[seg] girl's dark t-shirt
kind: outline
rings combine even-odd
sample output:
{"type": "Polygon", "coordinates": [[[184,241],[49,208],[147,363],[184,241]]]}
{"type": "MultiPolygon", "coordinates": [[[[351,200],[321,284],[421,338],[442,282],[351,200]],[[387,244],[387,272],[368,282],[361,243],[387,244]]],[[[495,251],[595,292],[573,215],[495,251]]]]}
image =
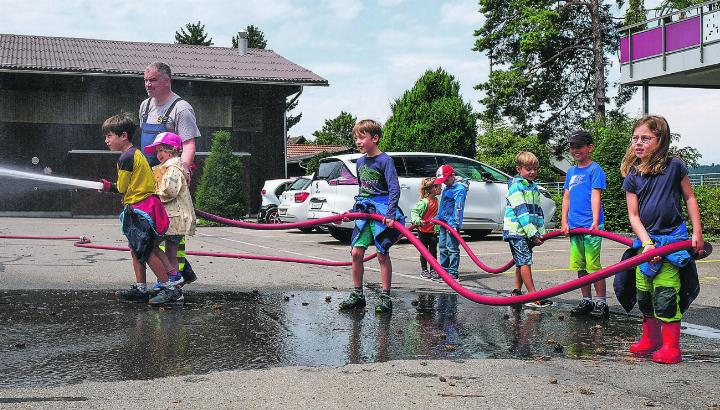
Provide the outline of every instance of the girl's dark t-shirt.
{"type": "Polygon", "coordinates": [[[640,219],[649,234],[663,235],[668,234],[684,222],[682,207],[682,193],[681,182],[684,177],[688,175],[688,169],[680,158],[671,158],[664,172],[656,175],[642,175],[633,168],[625,178],[622,185],[623,191],[637,194],[640,219]]]}

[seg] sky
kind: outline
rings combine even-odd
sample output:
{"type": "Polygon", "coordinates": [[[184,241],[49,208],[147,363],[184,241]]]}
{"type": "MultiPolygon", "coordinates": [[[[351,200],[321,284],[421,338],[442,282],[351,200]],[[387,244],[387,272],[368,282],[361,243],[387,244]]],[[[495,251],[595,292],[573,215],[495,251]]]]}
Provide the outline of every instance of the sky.
{"type": "MultiPolygon", "coordinates": [[[[248,0],[232,1],[216,0],[192,1],[188,0],[140,2],[108,0],[102,1],[0,0],[0,33],[76,37],[127,41],[174,42],[174,32],[187,23],[201,21],[216,46],[228,47],[237,31],[251,24],[259,27],[264,33],[269,49],[327,79],[330,87],[305,87],[297,110],[303,114],[302,121],[288,132],[293,136],[311,136],[312,132],[321,128],[325,120],[336,116],[343,110],[359,118],[371,118],[385,122],[391,113],[390,103],[399,97],[427,70],[442,67],[460,82],[463,99],[479,111],[481,94],[472,87],[488,78],[489,64],[485,55],[472,50],[474,43],[473,31],[484,23],[475,0],[248,0]]],[[[650,88],[650,112],[666,116],[673,131],[682,134],[681,144],[698,148],[702,154],[701,164],[720,163],[720,143],[708,144],[718,138],[712,122],[720,111],[720,90],[650,88]]],[[[625,109],[632,115],[640,114],[641,100],[639,91],[625,109]]],[[[619,66],[614,55],[615,64],[610,68],[611,78],[619,78],[619,66]]]]}

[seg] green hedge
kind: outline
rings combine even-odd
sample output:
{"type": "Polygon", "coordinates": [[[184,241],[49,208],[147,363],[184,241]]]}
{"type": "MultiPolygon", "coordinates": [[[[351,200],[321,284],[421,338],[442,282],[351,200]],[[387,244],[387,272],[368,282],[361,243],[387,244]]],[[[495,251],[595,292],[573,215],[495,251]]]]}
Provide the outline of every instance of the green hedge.
{"type": "Polygon", "coordinates": [[[555,211],[552,219],[555,224],[555,229],[560,229],[561,227],[562,205],[562,201],[563,197],[561,194],[557,194],[554,190],[551,193],[552,198],[556,205],[555,211]]]}
{"type": "Polygon", "coordinates": [[[701,186],[693,188],[700,210],[701,221],[703,228],[703,234],[709,234],[716,235],[720,234],[720,186],[701,186]]]}

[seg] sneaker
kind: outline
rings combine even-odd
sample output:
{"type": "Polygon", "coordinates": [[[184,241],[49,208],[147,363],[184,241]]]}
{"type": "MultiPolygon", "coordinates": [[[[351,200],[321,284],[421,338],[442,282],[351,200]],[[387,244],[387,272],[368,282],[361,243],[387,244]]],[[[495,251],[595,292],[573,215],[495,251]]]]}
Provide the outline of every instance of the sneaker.
{"type": "Polygon", "coordinates": [[[386,295],[381,295],[378,303],[375,308],[375,313],[378,314],[387,313],[392,311],[392,301],[390,297],[386,295]]]}
{"type": "Polygon", "coordinates": [[[186,258],[184,267],[182,271],[180,272],[183,280],[183,285],[186,285],[191,283],[197,280],[197,276],[192,268],[190,264],[186,258]]]}
{"type": "Polygon", "coordinates": [[[116,297],[124,301],[141,302],[145,303],[149,301],[149,296],[147,291],[143,291],[138,288],[136,284],[132,284],[129,289],[116,291],[115,293],[116,297]]]}
{"type": "Polygon", "coordinates": [[[523,294],[521,290],[516,288],[511,291],[510,296],[521,296],[523,294]]]}
{"type": "Polygon", "coordinates": [[[342,301],[338,306],[339,310],[348,310],[361,309],[366,306],[366,301],[364,295],[356,293],[357,292],[352,292],[349,297],[342,301]]]}
{"type": "Polygon", "coordinates": [[[162,286],[158,279],[153,286],[150,291],[154,294],[157,294],[161,289],[162,291],[162,286]]]}
{"type": "Polygon", "coordinates": [[[605,301],[599,301],[595,303],[594,309],[590,312],[590,316],[600,319],[607,319],[609,316],[609,308],[605,301]]]}
{"type": "Polygon", "coordinates": [[[167,287],[161,289],[157,295],[150,299],[148,303],[153,306],[160,306],[165,305],[171,303],[182,303],[184,300],[184,296],[179,288],[173,286],[167,287]]]}
{"type": "Polygon", "coordinates": [[[168,276],[168,280],[169,284],[174,286],[182,284],[184,282],[184,278],[180,272],[176,272],[176,274],[171,276],[168,276]]]}
{"type": "Polygon", "coordinates": [[[526,303],[523,305],[529,308],[543,308],[551,306],[553,302],[549,300],[538,300],[540,301],[535,301],[526,303]]]}
{"type": "MultiPolygon", "coordinates": [[[[184,278],[181,273],[176,273],[175,275],[169,276],[168,277],[168,283],[173,286],[180,285],[184,284],[185,282],[184,278]]],[[[151,291],[155,294],[156,294],[162,290],[162,286],[158,279],[153,286],[151,291]]]]}
{"type": "Polygon", "coordinates": [[[433,269],[430,270],[431,278],[431,279],[435,281],[439,281],[442,282],[442,279],[438,273],[433,269]]]}
{"type": "Polygon", "coordinates": [[[459,274],[457,273],[450,273],[450,275],[453,279],[458,280],[459,278],[459,274]]]}
{"type": "Polygon", "coordinates": [[[572,317],[579,316],[584,316],[589,314],[594,310],[595,304],[591,300],[583,299],[575,308],[571,309],[570,313],[572,317]]]}
{"type": "Polygon", "coordinates": [[[424,279],[432,279],[432,274],[427,269],[423,269],[420,273],[420,277],[424,279]]]}

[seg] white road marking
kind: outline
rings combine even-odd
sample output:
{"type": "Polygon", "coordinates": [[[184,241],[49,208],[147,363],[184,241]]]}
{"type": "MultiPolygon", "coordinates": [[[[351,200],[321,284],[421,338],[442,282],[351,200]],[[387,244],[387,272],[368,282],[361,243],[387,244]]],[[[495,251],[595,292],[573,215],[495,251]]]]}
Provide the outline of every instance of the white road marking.
{"type": "Polygon", "coordinates": [[[263,249],[268,249],[293,255],[305,257],[320,260],[332,262],[339,262],[334,260],[305,254],[271,247],[238,240],[217,236],[198,233],[198,236],[210,237],[227,241],[255,247],[263,249]]]}

